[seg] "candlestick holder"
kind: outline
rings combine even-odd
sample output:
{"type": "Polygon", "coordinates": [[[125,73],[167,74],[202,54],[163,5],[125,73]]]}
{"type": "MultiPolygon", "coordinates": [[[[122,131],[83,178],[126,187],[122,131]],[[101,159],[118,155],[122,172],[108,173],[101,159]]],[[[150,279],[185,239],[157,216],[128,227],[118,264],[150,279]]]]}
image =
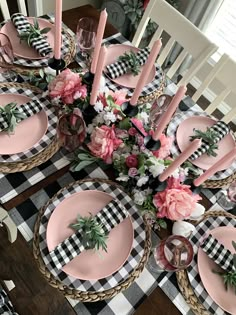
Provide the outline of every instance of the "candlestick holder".
{"type": "Polygon", "coordinates": [[[151,137],[153,136],[147,135],[149,136],[144,135],[142,131],[131,121],[132,126],[136,129],[139,134],[144,138],[144,144],[147,149],[151,151],[155,151],[159,149],[161,147],[161,143],[160,140],[155,140],[151,137]]]}
{"type": "Polygon", "coordinates": [[[87,72],[83,75],[82,82],[84,84],[88,87],[87,88],[88,93],[91,93],[93,83],[94,79],[94,74],[91,72],[89,71],[87,72]]]}
{"type": "Polygon", "coordinates": [[[129,117],[133,117],[137,115],[138,113],[138,108],[137,104],[136,106],[131,105],[129,102],[124,102],[126,103],[123,103],[121,107],[122,111],[125,115],[129,117]]]}
{"type": "Polygon", "coordinates": [[[97,115],[98,114],[94,108],[94,105],[89,104],[82,112],[84,120],[87,126],[88,126],[97,115]]]}
{"type": "Polygon", "coordinates": [[[167,180],[166,180],[162,182],[160,181],[158,177],[156,178],[154,178],[151,183],[149,181],[149,184],[150,188],[154,190],[155,192],[159,192],[164,191],[167,187],[167,180]]]}
{"type": "Polygon", "coordinates": [[[57,76],[60,72],[60,71],[64,69],[66,65],[64,60],[62,59],[56,59],[55,57],[48,59],[48,66],[54,70],[56,70],[56,74],[57,76]]]}
{"type": "Polygon", "coordinates": [[[196,194],[200,194],[202,187],[201,185],[196,187],[194,184],[194,179],[192,178],[187,178],[184,182],[185,185],[189,185],[192,192],[196,194]]]}

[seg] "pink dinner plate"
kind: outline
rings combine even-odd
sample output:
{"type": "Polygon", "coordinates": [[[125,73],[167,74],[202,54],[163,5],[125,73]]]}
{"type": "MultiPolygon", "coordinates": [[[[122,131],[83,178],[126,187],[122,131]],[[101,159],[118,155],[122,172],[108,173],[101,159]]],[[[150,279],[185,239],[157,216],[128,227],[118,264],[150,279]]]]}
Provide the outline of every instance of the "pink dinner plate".
{"type": "MultiPolygon", "coordinates": [[[[8,155],[20,153],[25,151],[31,148],[42,139],[46,132],[48,127],[48,119],[45,110],[38,113],[22,121],[16,126],[14,134],[8,135],[8,132],[0,132],[0,155],[8,155]]],[[[17,94],[0,94],[0,106],[4,106],[9,103],[14,102],[20,105],[32,100],[28,97],[23,95],[17,94]]]]}
{"type": "MultiPolygon", "coordinates": [[[[116,62],[119,56],[120,56],[126,52],[131,50],[138,53],[139,49],[138,48],[127,45],[119,44],[115,45],[112,45],[108,47],[108,49],[106,57],[105,66],[110,64],[116,62]]],[[[114,82],[121,86],[123,86],[127,88],[135,88],[139,79],[141,72],[136,76],[134,76],[131,74],[125,74],[115,79],[111,79],[107,73],[105,72],[108,77],[114,82]]],[[[155,65],[153,65],[153,67],[147,79],[146,84],[148,84],[153,81],[156,72],[155,65]]],[[[141,67],[141,71],[142,69],[144,67],[141,67]]]]}
{"type": "MultiPolygon", "coordinates": [[[[118,270],[124,264],[128,257],[132,248],[134,236],[132,223],[130,217],[128,217],[112,230],[109,234],[107,242],[107,252],[100,250],[100,255],[92,250],[85,250],[66,265],[64,266],[62,270],[69,275],[82,280],[98,280],[109,276],[118,270]]],[[[49,251],[53,250],[56,246],[75,232],[73,229],[69,228],[69,225],[76,222],[77,215],[88,216],[91,212],[93,216],[98,212],[113,199],[108,193],[91,190],[87,190],[76,193],[65,199],[56,207],[51,216],[48,223],[46,235],[47,243],[49,251]]]]}
{"type": "MultiPolygon", "coordinates": [[[[46,58],[39,55],[35,49],[29,46],[28,45],[25,41],[20,41],[17,30],[16,29],[11,21],[8,21],[1,29],[1,33],[3,33],[9,37],[13,48],[13,52],[15,56],[21,57],[27,59],[42,59],[46,58]]],[[[54,41],[55,27],[48,21],[40,18],[36,18],[39,24],[40,29],[42,29],[48,27],[52,29],[47,33],[43,35],[47,36],[47,40],[49,44],[53,49],[54,45],[54,41]]],[[[27,17],[28,20],[32,25],[35,19],[32,17],[27,17]]]]}
{"type": "MultiPolygon", "coordinates": [[[[194,116],[187,119],[180,123],[176,133],[176,140],[179,148],[181,152],[187,148],[191,142],[190,140],[190,136],[194,135],[194,129],[198,129],[204,131],[215,123],[217,121],[208,117],[200,116],[194,116]]],[[[231,134],[227,134],[218,144],[218,149],[216,150],[217,156],[215,157],[209,156],[206,154],[204,154],[195,160],[191,161],[191,163],[205,170],[209,169],[210,167],[235,147],[235,142],[231,134]]],[[[220,167],[219,171],[224,170],[230,167],[234,160],[232,156],[232,160],[227,163],[222,163],[221,167],[220,167]]]]}
{"type": "MultiPolygon", "coordinates": [[[[208,257],[206,253],[205,254],[201,248],[199,248],[198,253],[198,268],[201,279],[204,286],[210,297],[224,310],[231,314],[236,315],[236,304],[235,293],[234,288],[228,288],[228,291],[226,291],[224,285],[222,277],[212,272],[211,270],[222,271],[213,260],[208,257]]],[[[217,240],[233,253],[235,253],[235,251],[232,244],[232,240],[236,241],[236,228],[224,226],[225,227],[219,227],[212,230],[210,232],[217,240]]]]}

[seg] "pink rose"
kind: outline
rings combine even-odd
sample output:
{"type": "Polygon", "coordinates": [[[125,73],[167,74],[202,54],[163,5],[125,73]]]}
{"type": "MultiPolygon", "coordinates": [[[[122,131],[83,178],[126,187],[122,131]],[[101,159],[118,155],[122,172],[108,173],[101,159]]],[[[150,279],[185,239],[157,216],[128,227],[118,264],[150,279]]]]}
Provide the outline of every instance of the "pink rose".
{"type": "Polygon", "coordinates": [[[125,162],[126,162],[127,167],[132,168],[137,168],[138,166],[138,160],[137,156],[138,155],[132,154],[127,157],[125,162]]]}
{"type": "Polygon", "coordinates": [[[157,157],[157,158],[164,159],[170,154],[170,150],[173,142],[173,137],[168,137],[164,134],[161,134],[159,139],[161,143],[161,146],[159,150],[153,151],[152,150],[153,155],[157,157]]]}
{"type": "Polygon", "coordinates": [[[131,167],[128,172],[128,175],[131,177],[135,177],[138,173],[138,172],[137,168],[133,167],[131,167]]]}
{"type": "Polygon", "coordinates": [[[73,104],[75,99],[80,98],[85,98],[87,95],[87,89],[85,85],[82,85],[82,80],[79,74],[73,72],[69,69],[67,69],[62,71],[59,75],[55,77],[55,79],[50,82],[48,87],[49,91],[49,94],[51,98],[55,98],[60,97],[63,103],[66,104],[73,104]]]}
{"type": "Polygon", "coordinates": [[[91,142],[87,145],[92,153],[93,154],[98,157],[104,160],[106,163],[111,164],[112,162],[112,157],[114,150],[115,150],[122,144],[122,140],[121,140],[116,137],[115,130],[115,126],[109,127],[104,125],[100,127],[96,127],[93,131],[91,135],[91,142]]]}
{"type": "Polygon", "coordinates": [[[134,136],[137,134],[137,130],[133,127],[131,127],[130,129],[129,127],[128,133],[129,135],[134,136]]]}
{"type": "Polygon", "coordinates": [[[179,180],[172,177],[168,179],[168,183],[167,187],[164,191],[156,193],[153,199],[153,203],[158,209],[157,217],[161,218],[166,217],[171,220],[181,220],[190,216],[192,212],[195,208],[197,201],[202,200],[200,196],[196,194],[193,194],[191,190],[190,191],[190,186],[181,184],[179,180]]]}

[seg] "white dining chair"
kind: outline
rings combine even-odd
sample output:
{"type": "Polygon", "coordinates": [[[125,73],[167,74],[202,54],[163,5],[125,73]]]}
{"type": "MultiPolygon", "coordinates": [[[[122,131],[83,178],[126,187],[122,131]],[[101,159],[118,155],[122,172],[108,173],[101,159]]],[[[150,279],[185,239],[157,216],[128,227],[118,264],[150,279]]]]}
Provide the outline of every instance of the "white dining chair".
{"type": "MultiPolygon", "coordinates": [[[[10,14],[7,2],[7,0],[0,0],[0,9],[3,16],[4,20],[10,19],[10,14]]],[[[17,0],[18,8],[18,12],[19,12],[25,15],[26,17],[27,15],[27,13],[25,0],[17,0]]]]}
{"type": "Polygon", "coordinates": [[[166,73],[171,80],[188,56],[192,56],[192,63],[183,74],[183,77],[177,85],[188,84],[194,76],[203,65],[217,49],[217,46],[210,41],[201,31],[186,18],[168,3],[164,0],[150,0],[134,36],[132,43],[134,46],[138,47],[148,24],[149,20],[156,22],[158,24],[158,28],[153,36],[149,45],[151,47],[154,41],[162,36],[163,31],[167,33],[170,37],[166,44],[162,49],[157,61],[162,66],[175,44],[178,43],[183,49],[179,55],[175,60],[166,73]]]}
{"type": "Polygon", "coordinates": [[[236,85],[235,80],[236,66],[236,62],[234,61],[228,56],[225,53],[205,78],[197,89],[192,98],[196,103],[202,95],[210,101],[210,105],[205,110],[208,114],[212,114],[216,109],[220,109],[221,113],[225,111],[224,115],[225,116],[221,119],[227,123],[233,120],[236,116],[236,101],[235,103],[236,95],[236,85]]]}

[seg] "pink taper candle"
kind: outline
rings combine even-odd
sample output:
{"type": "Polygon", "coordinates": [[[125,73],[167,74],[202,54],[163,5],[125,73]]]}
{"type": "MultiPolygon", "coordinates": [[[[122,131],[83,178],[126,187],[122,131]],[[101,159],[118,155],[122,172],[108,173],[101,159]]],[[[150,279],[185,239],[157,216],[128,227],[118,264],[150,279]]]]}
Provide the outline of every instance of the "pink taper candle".
{"type": "Polygon", "coordinates": [[[195,186],[199,186],[218,171],[222,168],[222,164],[229,163],[229,162],[234,160],[236,156],[236,147],[234,147],[231,151],[224,156],[217,162],[213,165],[200,176],[192,182],[195,186]]]}
{"type": "Polygon", "coordinates": [[[158,55],[162,45],[161,39],[159,39],[154,43],[149,56],[144,66],[141,74],[133,94],[130,101],[130,104],[134,106],[137,105],[137,102],[140,95],[144,86],[146,85],[147,79],[158,55]]]}
{"type": "Polygon", "coordinates": [[[105,28],[107,19],[107,13],[105,8],[101,13],[100,16],[97,32],[96,37],[95,46],[93,54],[93,57],[91,65],[91,70],[90,68],[91,73],[95,74],[100,50],[104,33],[105,28]]]}
{"type": "Polygon", "coordinates": [[[100,82],[105,61],[107,50],[108,49],[104,46],[102,46],[100,50],[99,56],[97,64],[96,71],[94,78],[90,99],[90,103],[91,105],[95,105],[100,86],[100,82]]]}
{"type": "Polygon", "coordinates": [[[177,157],[163,173],[159,176],[159,180],[162,182],[166,180],[169,176],[171,176],[176,169],[182,164],[199,148],[201,144],[201,140],[199,139],[195,139],[195,140],[191,142],[187,148],[177,157]]]}
{"type": "Polygon", "coordinates": [[[178,90],[174,96],[166,111],[162,116],[158,125],[152,137],[153,137],[153,139],[157,141],[165,128],[171,119],[175,112],[180,102],[185,94],[187,90],[186,86],[180,86],[178,90]]]}
{"type": "Polygon", "coordinates": [[[62,20],[62,0],[55,0],[55,34],[54,51],[54,55],[55,59],[61,59],[61,38],[62,20]]]}

